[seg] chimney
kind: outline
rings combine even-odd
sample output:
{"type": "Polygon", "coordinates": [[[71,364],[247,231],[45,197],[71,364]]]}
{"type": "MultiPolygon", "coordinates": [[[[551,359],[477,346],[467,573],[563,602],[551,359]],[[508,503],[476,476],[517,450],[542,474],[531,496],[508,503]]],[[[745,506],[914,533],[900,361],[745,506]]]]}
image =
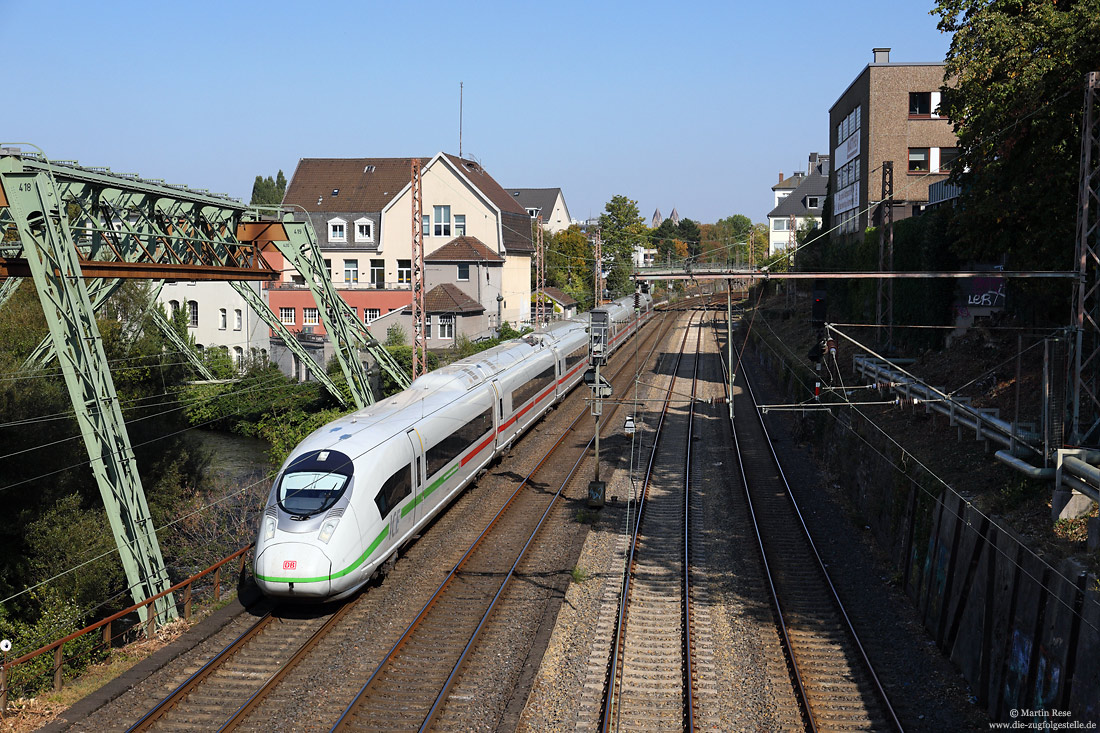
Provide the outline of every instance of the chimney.
{"type": "Polygon", "coordinates": [[[890,63],[890,48],[874,48],[873,51],[875,64],[886,64],[890,63]]]}
{"type": "Polygon", "coordinates": [[[784,174],[781,172],[779,172],[778,177],[779,181],[777,182],[782,183],[784,179],[784,174]]]}

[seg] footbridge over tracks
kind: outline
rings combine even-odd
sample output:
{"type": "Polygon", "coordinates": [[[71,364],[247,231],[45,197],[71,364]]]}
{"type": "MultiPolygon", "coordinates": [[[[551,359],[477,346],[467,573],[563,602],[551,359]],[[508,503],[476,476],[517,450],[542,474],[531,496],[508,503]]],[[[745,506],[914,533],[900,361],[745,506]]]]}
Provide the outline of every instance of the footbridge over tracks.
{"type": "MultiPolygon", "coordinates": [[[[357,407],[374,402],[359,349],[367,351],[399,384],[408,385],[408,378],[333,289],[308,219],[289,210],[251,208],[228,196],[68,161],[51,161],[39,153],[26,153],[15,147],[0,147],[0,308],[25,277],[33,280],[50,333],[27,362],[28,369],[57,356],[133,596],[138,603],[170,588],[169,581],[94,313],[126,278],[157,281],[156,293],[165,280],[218,280],[231,282],[259,316],[294,349],[299,344],[246,282],[278,280],[279,273],[269,262],[284,259],[306,278],[357,407]]],[[[175,617],[174,603],[166,595],[157,602],[155,612],[161,622],[175,617]]],[[[197,356],[162,319],[162,325],[179,349],[199,365],[197,356]]],[[[346,400],[320,367],[314,375],[340,400],[346,400]]]]}

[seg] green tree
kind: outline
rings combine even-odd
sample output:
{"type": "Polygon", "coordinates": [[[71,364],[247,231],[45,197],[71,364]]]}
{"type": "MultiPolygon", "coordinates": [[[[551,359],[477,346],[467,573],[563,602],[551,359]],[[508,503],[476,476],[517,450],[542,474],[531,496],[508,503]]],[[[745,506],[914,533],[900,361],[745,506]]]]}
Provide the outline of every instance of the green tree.
{"type": "Polygon", "coordinates": [[[639,212],[637,202],[622,195],[616,195],[605,206],[605,212],[600,217],[600,228],[603,265],[607,274],[605,287],[614,294],[621,294],[632,291],[630,276],[632,272],[632,258],[635,247],[643,244],[647,240],[648,230],[639,212]]]}
{"type": "Polygon", "coordinates": [[[688,218],[681,219],[677,227],[677,238],[686,244],[688,249],[689,255],[694,258],[698,258],[702,251],[701,244],[701,231],[698,223],[688,218]]]}
{"type": "Polygon", "coordinates": [[[932,13],[939,16],[938,29],[954,34],[946,60],[946,84],[942,89],[941,113],[953,121],[960,150],[951,175],[962,187],[959,216],[953,221],[958,253],[966,259],[995,260],[1007,253],[1013,269],[1065,269],[1071,266],[1076,215],[1082,105],[1085,73],[1100,68],[1100,0],[1021,0],[990,2],[983,0],[939,0],[932,13]]]}
{"type": "Polygon", "coordinates": [[[592,243],[579,227],[575,225],[552,236],[546,249],[547,282],[573,297],[586,308],[592,301],[593,296],[594,258],[592,243]]]}
{"type": "Polygon", "coordinates": [[[274,179],[269,176],[265,178],[259,175],[255,179],[251,196],[250,205],[266,205],[275,206],[281,204],[286,188],[287,182],[281,168],[274,179]]]}

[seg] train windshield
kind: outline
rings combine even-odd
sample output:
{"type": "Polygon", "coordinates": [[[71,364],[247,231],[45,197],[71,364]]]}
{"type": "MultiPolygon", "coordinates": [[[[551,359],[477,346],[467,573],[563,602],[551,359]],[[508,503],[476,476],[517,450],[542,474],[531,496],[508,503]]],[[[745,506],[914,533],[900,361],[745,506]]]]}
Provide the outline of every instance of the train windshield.
{"type": "Polygon", "coordinates": [[[353,471],[352,460],[338,451],[314,451],[298,457],[287,467],[280,479],[277,494],[278,503],[283,510],[293,515],[307,517],[327,510],[339,500],[349,484],[353,471]]]}

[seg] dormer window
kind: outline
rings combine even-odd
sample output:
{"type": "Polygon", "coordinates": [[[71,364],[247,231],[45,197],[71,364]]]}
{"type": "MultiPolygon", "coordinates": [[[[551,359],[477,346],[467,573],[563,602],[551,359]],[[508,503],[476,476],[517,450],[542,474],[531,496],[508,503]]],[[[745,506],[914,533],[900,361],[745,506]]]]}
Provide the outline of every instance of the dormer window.
{"type": "Polygon", "coordinates": [[[346,221],[339,218],[328,220],[328,226],[329,242],[346,242],[346,221]]]}
{"type": "Polygon", "coordinates": [[[537,218],[541,212],[541,208],[527,208],[526,210],[529,216],[533,218],[537,218]]]}
{"type": "Polygon", "coordinates": [[[364,217],[355,221],[355,242],[373,242],[373,221],[364,217]]]}
{"type": "Polygon", "coordinates": [[[332,197],[337,197],[339,193],[339,189],[338,188],[334,188],[333,190],[332,188],[332,197]]]}
{"type": "Polygon", "coordinates": [[[809,196],[811,197],[807,197],[807,201],[806,206],[811,209],[815,209],[820,207],[820,197],[809,196]]]}

